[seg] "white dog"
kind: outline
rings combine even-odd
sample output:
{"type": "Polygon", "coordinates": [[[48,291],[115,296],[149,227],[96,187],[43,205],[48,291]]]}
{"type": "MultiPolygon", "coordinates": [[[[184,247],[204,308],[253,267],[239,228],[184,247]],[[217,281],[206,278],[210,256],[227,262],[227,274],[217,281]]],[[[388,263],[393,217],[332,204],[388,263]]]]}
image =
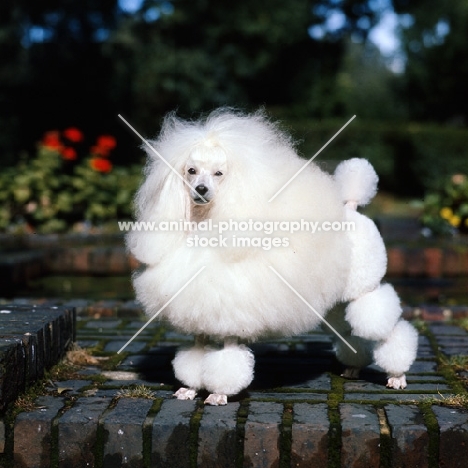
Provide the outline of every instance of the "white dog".
{"type": "Polygon", "coordinates": [[[201,388],[209,391],[208,404],[226,404],[228,396],[237,394],[253,380],[254,357],[249,348],[239,342],[253,341],[261,336],[303,333],[317,327],[325,314],[341,337],[336,339],[337,358],[347,366],[344,376],[357,377],[358,369],[374,361],[388,373],[388,386],[397,389],[406,387],[405,373],[416,357],[417,333],[410,324],[400,319],[400,302],[392,286],[380,283],[386,269],[386,254],[382,239],[373,222],[356,211],[357,206],[368,204],[376,192],[377,177],[371,165],[361,158],[342,162],[332,176],[299,158],[290,138],[260,112],[248,116],[221,108],[199,122],[182,121],[171,114],[166,118],[159,138],[151,143],[158,153],[150,150],[145,180],[136,196],[137,220],[158,223],[159,230],[128,233],[128,248],[147,268],[133,278],[136,295],[150,317],[159,312],[177,329],[196,336],[194,347],[178,352],[173,362],[176,378],[186,385],[174,394],[180,399],[192,399],[201,388]]]}

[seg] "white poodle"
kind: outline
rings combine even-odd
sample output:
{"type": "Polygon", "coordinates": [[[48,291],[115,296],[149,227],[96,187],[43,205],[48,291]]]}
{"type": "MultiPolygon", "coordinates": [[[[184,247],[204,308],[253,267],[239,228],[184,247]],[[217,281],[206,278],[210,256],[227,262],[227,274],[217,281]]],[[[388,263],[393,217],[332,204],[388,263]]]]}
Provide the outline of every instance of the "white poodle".
{"type": "Polygon", "coordinates": [[[248,115],[221,108],[200,121],[183,121],[171,114],[165,119],[159,139],[151,142],[145,180],[136,196],[137,221],[154,222],[157,229],[130,232],[127,237],[128,248],[147,268],[133,278],[136,295],[150,317],[159,312],[177,329],[196,336],[194,347],[178,352],[173,362],[176,378],[186,385],[174,394],[178,399],[192,399],[201,388],[209,391],[208,404],[226,404],[228,396],[237,394],[253,380],[254,356],[245,343],[267,335],[289,335],[306,332],[322,324],[322,317],[329,311],[328,320],[339,335],[336,340],[337,358],[347,366],[345,377],[357,377],[359,368],[374,362],[388,373],[388,386],[397,389],[406,387],[405,373],[415,359],[418,335],[410,324],[402,320],[400,302],[392,286],[380,283],[386,269],[386,253],[382,239],[373,222],[356,211],[357,206],[368,204],[376,192],[377,176],[367,160],[353,159],[341,163],[333,176],[299,158],[290,138],[260,112],[248,115]]]}

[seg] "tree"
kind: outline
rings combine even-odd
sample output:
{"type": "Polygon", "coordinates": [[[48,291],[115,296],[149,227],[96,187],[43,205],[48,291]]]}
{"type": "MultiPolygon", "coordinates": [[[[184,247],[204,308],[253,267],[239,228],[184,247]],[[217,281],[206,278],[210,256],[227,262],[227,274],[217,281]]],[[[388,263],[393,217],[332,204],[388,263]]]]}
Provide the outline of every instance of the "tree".
{"type": "Polygon", "coordinates": [[[407,60],[405,76],[406,80],[406,97],[414,119],[458,123],[468,121],[468,100],[466,90],[468,79],[468,37],[466,33],[468,29],[468,3],[464,0],[449,0],[442,2],[435,0],[417,0],[409,2],[405,0],[394,0],[395,11],[402,17],[402,38],[407,60]]]}
{"type": "Polygon", "coordinates": [[[353,32],[364,38],[377,17],[366,1],[300,0],[271,0],[219,2],[206,0],[176,0],[169,4],[163,1],[145,1],[138,14],[127,18],[114,33],[106,47],[107,52],[113,59],[114,92],[117,100],[125,95],[133,104],[133,118],[145,127],[150,122],[153,129],[155,119],[168,110],[176,108],[188,115],[220,105],[232,105],[246,107],[265,104],[276,107],[287,106],[302,114],[318,116],[332,115],[341,112],[333,95],[335,91],[333,76],[339,68],[343,50],[344,39],[353,32]],[[328,29],[327,22],[331,14],[340,14],[343,20],[338,28],[328,29]],[[323,30],[322,37],[313,37],[310,32],[313,25],[323,30]]]}
{"type": "Polygon", "coordinates": [[[337,99],[343,107],[348,115],[357,114],[361,119],[382,121],[389,120],[399,120],[407,118],[407,108],[397,96],[401,93],[402,77],[392,72],[387,66],[377,47],[369,42],[358,42],[348,41],[346,45],[346,51],[342,60],[340,69],[336,76],[337,99]]]}

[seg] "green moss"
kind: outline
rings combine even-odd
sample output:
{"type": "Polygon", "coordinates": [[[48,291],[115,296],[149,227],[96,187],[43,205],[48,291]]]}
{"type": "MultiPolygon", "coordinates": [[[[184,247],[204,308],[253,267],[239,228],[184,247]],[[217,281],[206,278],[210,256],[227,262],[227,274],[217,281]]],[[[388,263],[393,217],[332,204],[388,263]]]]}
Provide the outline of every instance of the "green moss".
{"type": "Polygon", "coordinates": [[[204,409],[204,404],[202,400],[197,400],[197,405],[196,409],[192,415],[190,422],[190,433],[189,437],[190,455],[190,466],[193,468],[197,468],[198,441],[198,437],[200,424],[204,409]]]}
{"type": "Polygon", "coordinates": [[[236,443],[237,454],[236,461],[236,468],[243,468],[244,464],[244,450],[245,428],[245,424],[248,416],[249,410],[249,404],[248,400],[241,400],[239,408],[237,413],[236,436],[237,436],[236,443]]]}
{"type": "Polygon", "coordinates": [[[160,397],[153,402],[153,403],[147,415],[147,417],[143,426],[143,464],[144,468],[151,468],[152,466],[151,462],[152,448],[152,433],[153,421],[155,416],[159,411],[161,407],[163,401],[160,397]]]}
{"type": "Polygon", "coordinates": [[[424,418],[424,422],[427,428],[428,432],[429,439],[428,452],[428,468],[438,468],[439,466],[438,460],[439,446],[439,427],[437,422],[437,418],[432,410],[430,402],[424,402],[418,405],[422,413],[424,418]]]}
{"type": "Polygon", "coordinates": [[[293,403],[285,403],[282,418],[280,429],[280,457],[279,464],[280,468],[289,468],[291,465],[291,456],[292,434],[293,412],[293,403]]]}
{"type": "Polygon", "coordinates": [[[386,416],[384,408],[380,407],[376,408],[379,420],[380,432],[380,468],[392,468],[392,441],[391,432],[386,416]]]}
{"type": "Polygon", "coordinates": [[[331,391],[329,395],[328,406],[328,415],[330,423],[328,450],[328,468],[341,468],[341,420],[339,412],[339,404],[344,401],[344,385],[345,379],[339,376],[330,373],[331,383],[331,391]]]}

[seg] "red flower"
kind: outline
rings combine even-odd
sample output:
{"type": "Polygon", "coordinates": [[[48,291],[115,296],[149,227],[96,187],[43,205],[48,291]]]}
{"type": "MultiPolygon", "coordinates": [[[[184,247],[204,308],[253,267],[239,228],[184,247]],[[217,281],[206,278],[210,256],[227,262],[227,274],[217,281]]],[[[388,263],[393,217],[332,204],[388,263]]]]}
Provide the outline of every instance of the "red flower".
{"type": "Polygon", "coordinates": [[[110,153],[110,149],[106,147],[97,145],[96,145],[90,148],[90,150],[92,155],[103,157],[108,157],[110,153]]]}
{"type": "Polygon", "coordinates": [[[84,137],[83,133],[78,129],[74,127],[66,128],[63,132],[64,137],[68,139],[70,141],[74,143],[78,143],[82,141],[84,137]]]}
{"type": "Polygon", "coordinates": [[[112,163],[109,160],[101,158],[92,158],[90,161],[90,165],[93,170],[100,172],[107,173],[111,171],[113,166],[112,167],[112,163]]]}
{"type": "Polygon", "coordinates": [[[98,137],[96,145],[102,148],[106,148],[110,150],[114,149],[116,146],[116,140],[113,136],[109,135],[102,135],[98,137]]]}
{"type": "Polygon", "coordinates": [[[70,147],[66,147],[61,150],[62,157],[67,160],[76,160],[77,158],[77,153],[75,149],[70,147]]]}
{"type": "Polygon", "coordinates": [[[59,137],[59,132],[57,131],[50,131],[45,133],[41,143],[45,147],[49,149],[55,150],[59,150],[62,148],[62,144],[59,137]]]}

